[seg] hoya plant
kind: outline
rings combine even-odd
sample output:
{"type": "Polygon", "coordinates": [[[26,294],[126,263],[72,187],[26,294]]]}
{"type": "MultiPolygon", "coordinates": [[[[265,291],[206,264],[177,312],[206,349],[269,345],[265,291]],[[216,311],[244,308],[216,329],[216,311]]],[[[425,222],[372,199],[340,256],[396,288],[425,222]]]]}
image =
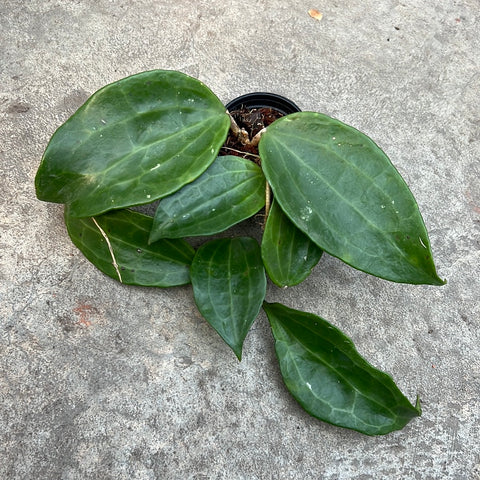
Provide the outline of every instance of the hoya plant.
{"type": "Polygon", "coordinates": [[[418,400],[413,406],[387,374],[376,369],[358,354],[351,340],[327,321],[315,315],[266,301],[267,277],[279,287],[295,286],[305,280],[325,252],[368,274],[393,282],[436,285],[445,284],[436,273],[427,232],[413,194],[383,151],[365,134],[327,115],[311,112],[298,112],[281,116],[270,110],[260,119],[261,129],[256,133],[245,127],[241,113],[235,117],[202,82],[176,71],[155,70],[128,77],[99,89],[52,135],[35,178],[38,199],[65,204],[65,223],[72,241],[99,270],[123,284],[153,287],[171,287],[191,283],[198,311],[241,360],[243,341],[262,307],[270,323],[281,372],[287,388],[306,411],[324,421],[374,436],[400,429],[422,412],[418,400]],[[232,236],[230,227],[260,214],[261,219],[258,236],[232,236]],[[156,210],[153,216],[143,213],[136,207],[152,203],[156,210]]]}

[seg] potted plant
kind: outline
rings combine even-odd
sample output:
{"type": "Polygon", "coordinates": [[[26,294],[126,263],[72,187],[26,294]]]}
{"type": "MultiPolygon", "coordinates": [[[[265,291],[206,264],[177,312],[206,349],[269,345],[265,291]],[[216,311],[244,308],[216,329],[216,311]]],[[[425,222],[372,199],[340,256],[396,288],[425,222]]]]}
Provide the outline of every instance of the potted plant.
{"type": "Polygon", "coordinates": [[[306,411],[324,421],[371,435],[384,434],[401,428],[421,412],[418,398],[415,406],[400,392],[390,376],[374,368],[358,354],[350,339],[321,317],[265,301],[267,278],[280,287],[296,285],[305,279],[325,252],[364,272],[394,282],[436,285],[444,284],[435,271],[427,232],[413,195],[384,152],[366,135],[339,121],[319,113],[284,110],[278,103],[252,108],[245,98],[231,113],[203,83],[179,72],[158,70],[136,74],[101,88],[54,133],[47,147],[35,179],[37,196],[40,200],[65,204],[65,223],[73,243],[103,272],[124,284],[163,287],[192,283],[194,298],[200,312],[241,360],[243,340],[262,307],[271,325],[280,367],[286,386],[306,411]],[[261,241],[246,236],[205,239],[253,216],[266,207],[261,241]],[[131,208],[157,202],[153,218],[131,208]],[[191,239],[197,237],[203,240],[198,248],[192,247],[191,239]]]}

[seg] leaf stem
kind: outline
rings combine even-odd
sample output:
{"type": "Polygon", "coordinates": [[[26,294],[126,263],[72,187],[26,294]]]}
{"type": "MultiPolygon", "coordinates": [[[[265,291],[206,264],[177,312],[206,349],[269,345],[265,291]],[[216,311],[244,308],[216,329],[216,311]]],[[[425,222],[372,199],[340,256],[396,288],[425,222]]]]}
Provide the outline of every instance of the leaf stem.
{"type": "Polygon", "coordinates": [[[250,141],[248,133],[244,128],[240,128],[233,117],[227,109],[227,113],[230,117],[231,129],[233,133],[240,141],[243,145],[249,145],[250,141]]]}
{"type": "Polygon", "coordinates": [[[257,146],[263,133],[266,131],[266,128],[262,128],[252,139],[253,140],[249,141],[249,145],[253,146],[257,146]]]}
{"type": "Polygon", "coordinates": [[[271,205],[271,188],[268,182],[266,182],[265,191],[265,218],[264,225],[266,222],[270,211],[271,205]]]}

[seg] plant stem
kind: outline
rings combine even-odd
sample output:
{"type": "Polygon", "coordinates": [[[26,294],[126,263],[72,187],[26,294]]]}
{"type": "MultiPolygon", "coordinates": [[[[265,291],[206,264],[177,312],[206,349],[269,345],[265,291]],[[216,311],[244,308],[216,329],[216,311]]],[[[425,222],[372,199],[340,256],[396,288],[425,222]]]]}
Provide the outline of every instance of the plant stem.
{"type": "Polygon", "coordinates": [[[258,159],[260,159],[260,156],[253,153],[246,152],[229,147],[223,146],[222,149],[228,150],[244,155],[246,155],[254,157],[258,159]]]}
{"type": "Polygon", "coordinates": [[[249,141],[249,145],[253,146],[257,146],[263,133],[266,131],[266,128],[263,128],[253,137],[251,141],[249,141]]]}
{"type": "Polygon", "coordinates": [[[235,136],[240,139],[240,142],[244,145],[249,145],[250,141],[249,136],[247,132],[244,128],[240,128],[233,117],[227,109],[227,113],[230,117],[231,129],[235,136]]]}
{"type": "Polygon", "coordinates": [[[258,144],[262,135],[266,131],[266,127],[262,129],[250,140],[248,133],[244,128],[240,128],[231,114],[227,110],[227,114],[230,116],[231,129],[234,135],[239,138],[242,144],[256,147],[258,144]]]}
{"type": "Polygon", "coordinates": [[[267,219],[271,206],[271,188],[268,182],[266,182],[265,195],[266,204],[265,205],[265,216],[267,219]]]}
{"type": "Polygon", "coordinates": [[[263,228],[264,230],[267,221],[271,206],[271,188],[268,182],[266,182],[265,191],[265,215],[264,219],[263,228]]]}

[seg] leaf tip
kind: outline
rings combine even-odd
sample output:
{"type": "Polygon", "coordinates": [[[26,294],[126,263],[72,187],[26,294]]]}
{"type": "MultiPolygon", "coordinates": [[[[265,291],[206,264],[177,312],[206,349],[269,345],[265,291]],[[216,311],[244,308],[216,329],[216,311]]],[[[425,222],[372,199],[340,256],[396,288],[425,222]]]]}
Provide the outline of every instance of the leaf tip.
{"type": "Polygon", "coordinates": [[[155,242],[159,239],[157,233],[152,230],[149,235],[147,241],[148,245],[150,245],[155,242]]]}
{"type": "Polygon", "coordinates": [[[429,282],[425,282],[427,283],[434,286],[442,286],[447,284],[447,280],[445,279],[440,278],[439,276],[435,274],[435,276],[432,276],[431,280],[429,282]]]}
{"type": "Polygon", "coordinates": [[[416,400],[415,406],[415,410],[417,411],[418,416],[420,416],[422,415],[422,411],[420,397],[421,396],[417,395],[416,400]]]}

